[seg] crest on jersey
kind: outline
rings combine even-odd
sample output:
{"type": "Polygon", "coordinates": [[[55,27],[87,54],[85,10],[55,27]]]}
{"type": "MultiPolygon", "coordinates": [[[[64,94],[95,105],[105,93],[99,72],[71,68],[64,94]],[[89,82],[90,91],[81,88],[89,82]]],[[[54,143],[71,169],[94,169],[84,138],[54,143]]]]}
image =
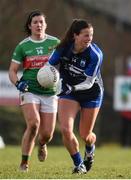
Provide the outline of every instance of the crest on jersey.
{"type": "Polygon", "coordinates": [[[83,58],[80,62],[80,66],[83,67],[85,67],[86,63],[86,60],[84,59],[83,58]]]}
{"type": "Polygon", "coordinates": [[[54,48],[55,50],[56,46],[49,46],[48,49],[49,52],[52,52],[53,50],[54,48]]]}

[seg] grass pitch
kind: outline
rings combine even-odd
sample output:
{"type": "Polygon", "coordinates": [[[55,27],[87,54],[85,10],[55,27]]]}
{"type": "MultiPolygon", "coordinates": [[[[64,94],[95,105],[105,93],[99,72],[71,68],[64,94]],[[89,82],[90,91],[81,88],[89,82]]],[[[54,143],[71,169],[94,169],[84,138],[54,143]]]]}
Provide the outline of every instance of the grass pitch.
{"type": "MultiPolygon", "coordinates": [[[[95,162],[93,168],[86,174],[82,175],[72,174],[72,161],[68,153],[64,147],[58,146],[56,147],[48,146],[48,157],[46,161],[44,162],[39,162],[37,158],[37,149],[35,148],[33,152],[32,156],[30,159],[30,167],[29,172],[25,173],[19,171],[19,165],[21,157],[21,151],[20,147],[14,146],[8,146],[7,145],[5,149],[0,149],[0,179],[131,179],[131,149],[124,149],[120,147],[116,146],[111,146],[107,145],[109,146],[105,146],[98,148],[96,148],[95,157],[95,162]]],[[[83,156],[84,153],[84,148],[81,148],[81,152],[83,156]]]]}

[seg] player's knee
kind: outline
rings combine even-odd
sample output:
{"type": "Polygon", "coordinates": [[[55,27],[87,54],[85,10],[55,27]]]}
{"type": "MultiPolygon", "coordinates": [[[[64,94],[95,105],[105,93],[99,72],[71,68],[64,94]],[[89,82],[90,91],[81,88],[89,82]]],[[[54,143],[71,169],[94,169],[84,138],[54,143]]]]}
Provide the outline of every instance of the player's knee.
{"type": "Polygon", "coordinates": [[[42,142],[47,143],[51,141],[53,137],[53,133],[47,132],[43,132],[45,133],[41,135],[41,144],[42,142]]]}
{"type": "Polygon", "coordinates": [[[95,133],[91,132],[91,133],[81,136],[82,138],[86,143],[87,144],[94,144],[96,141],[96,137],[95,133]]]}
{"type": "Polygon", "coordinates": [[[67,139],[71,139],[72,135],[72,131],[71,131],[67,128],[61,128],[61,130],[63,137],[67,139]]]}
{"type": "Polygon", "coordinates": [[[38,132],[39,126],[39,122],[37,121],[33,121],[28,124],[28,129],[30,132],[31,136],[36,136],[38,132]]]}

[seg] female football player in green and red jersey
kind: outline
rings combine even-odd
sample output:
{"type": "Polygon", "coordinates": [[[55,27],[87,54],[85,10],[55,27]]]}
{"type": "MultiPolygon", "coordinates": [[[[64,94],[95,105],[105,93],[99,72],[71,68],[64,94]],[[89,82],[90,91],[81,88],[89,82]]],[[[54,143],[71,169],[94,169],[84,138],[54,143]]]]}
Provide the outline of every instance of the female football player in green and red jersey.
{"type": "Polygon", "coordinates": [[[17,88],[20,92],[20,103],[22,111],[23,112],[27,127],[23,136],[22,143],[22,160],[20,166],[20,170],[24,171],[28,171],[28,161],[33,149],[37,135],[38,135],[38,142],[39,146],[38,151],[38,157],[40,161],[44,161],[47,156],[47,148],[46,144],[52,139],[55,127],[57,110],[57,103],[56,88],[44,88],[40,86],[37,80],[37,73],[40,68],[47,62],[50,55],[55,47],[59,43],[59,39],[56,38],[45,33],[47,25],[45,19],[45,17],[43,13],[39,11],[34,11],[29,14],[25,26],[25,30],[27,34],[27,37],[17,45],[14,51],[11,63],[9,69],[9,77],[11,81],[17,88]],[[18,71],[22,63],[23,67],[23,74],[21,79],[18,78],[18,71]]]}

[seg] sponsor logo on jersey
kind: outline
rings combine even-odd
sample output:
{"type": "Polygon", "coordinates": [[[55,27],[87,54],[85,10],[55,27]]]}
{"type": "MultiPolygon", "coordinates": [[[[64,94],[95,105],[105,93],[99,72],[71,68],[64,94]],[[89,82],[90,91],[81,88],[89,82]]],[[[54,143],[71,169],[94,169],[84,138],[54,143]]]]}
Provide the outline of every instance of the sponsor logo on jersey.
{"type": "Polygon", "coordinates": [[[26,69],[30,69],[41,68],[48,60],[49,56],[29,56],[31,57],[26,57],[23,64],[23,68],[26,69]]]}
{"type": "Polygon", "coordinates": [[[72,62],[75,62],[75,64],[78,58],[77,57],[73,57],[72,60],[72,62]]]}

